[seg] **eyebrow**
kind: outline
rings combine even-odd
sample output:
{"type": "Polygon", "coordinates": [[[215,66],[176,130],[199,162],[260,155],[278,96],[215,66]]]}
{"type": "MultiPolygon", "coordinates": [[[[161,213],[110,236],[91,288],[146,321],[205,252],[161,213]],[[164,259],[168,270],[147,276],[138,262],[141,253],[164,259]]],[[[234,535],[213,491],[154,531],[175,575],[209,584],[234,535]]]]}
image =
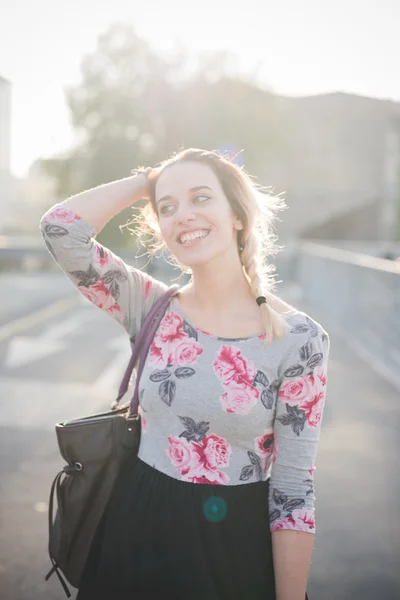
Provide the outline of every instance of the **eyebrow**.
{"type": "MultiPolygon", "coordinates": [[[[206,185],[199,185],[201,186],[196,186],[189,189],[189,192],[193,193],[194,192],[204,189],[206,189],[212,191],[212,188],[206,185]]],[[[167,201],[172,199],[172,196],[170,195],[165,195],[156,202],[157,205],[162,202],[167,201]]]]}

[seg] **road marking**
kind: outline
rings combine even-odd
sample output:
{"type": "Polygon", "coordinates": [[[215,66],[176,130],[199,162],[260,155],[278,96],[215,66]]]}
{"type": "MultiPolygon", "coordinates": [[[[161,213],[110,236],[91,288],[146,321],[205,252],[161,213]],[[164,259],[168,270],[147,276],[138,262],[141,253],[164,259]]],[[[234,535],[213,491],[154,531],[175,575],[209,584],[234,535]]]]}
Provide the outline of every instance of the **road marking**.
{"type": "Polygon", "coordinates": [[[4,364],[6,368],[16,368],[58,353],[66,348],[67,346],[64,342],[56,339],[47,338],[46,336],[35,338],[18,336],[10,340],[7,350],[6,358],[4,364]]]}
{"type": "Polygon", "coordinates": [[[81,331],[82,327],[89,319],[92,315],[87,312],[81,312],[76,311],[68,318],[64,318],[62,321],[58,320],[48,325],[43,333],[43,337],[54,340],[60,339],[64,340],[67,336],[81,331]]]}
{"type": "Polygon", "coordinates": [[[59,315],[76,305],[78,302],[78,298],[74,296],[53,303],[31,314],[13,321],[1,327],[0,328],[0,342],[1,342],[16,334],[31,328],[49,320],[54,317],[59,315]]]}
{"type": "Polygon", "coordinates": [[[75,311],[70,317],[63,317],[59,318],[55,321],[50,321],[46,324],[43,332],[34,337],[16,335],[9,340],[6,352],[6,357],[4,363],[5,367],[10,368],[20,367],[34,361],[40,360],[46,357],[62,351],[68,347],[66,343],[67,337],[82,331],[82,327],[88,320],[92,318],[92,314],[86,311],[82,312],[75,311]]]}
{"type": "Polygon", "coordinates": [[[48,512],[48,504],[44,502],[36,502],[34,505],[34,509],[35,511],[40,513],[44,513],[48,512]]]}

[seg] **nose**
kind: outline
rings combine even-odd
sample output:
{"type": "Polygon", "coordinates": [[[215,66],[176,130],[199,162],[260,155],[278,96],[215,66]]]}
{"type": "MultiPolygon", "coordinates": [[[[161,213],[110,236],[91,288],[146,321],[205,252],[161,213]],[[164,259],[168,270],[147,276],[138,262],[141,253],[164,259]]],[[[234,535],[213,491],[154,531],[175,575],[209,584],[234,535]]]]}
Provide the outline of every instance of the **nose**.
{"type": "Polygon", "coordinates": [[[184,202],[180,203],[177,211],[175,215],[177,222],[183,224],[196,219],[196,214],[194,208],[191,204],[184,202]]]}

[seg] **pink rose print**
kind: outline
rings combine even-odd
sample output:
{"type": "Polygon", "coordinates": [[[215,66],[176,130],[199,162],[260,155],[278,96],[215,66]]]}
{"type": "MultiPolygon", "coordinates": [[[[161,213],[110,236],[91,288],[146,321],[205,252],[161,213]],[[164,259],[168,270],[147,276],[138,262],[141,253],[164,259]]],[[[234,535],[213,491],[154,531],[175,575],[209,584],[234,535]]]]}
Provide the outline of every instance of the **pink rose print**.
{"type": "Polygon", "coordinates": [[[109,261],[109,257],[108,252],[105,248],[98,244],[96,246],[96,256],[95,260],[102,268],[107,266],[109,261]]]}
{"type": "Polygon", "coordinates": [[[322,367],[316,367],[312,375],[310,375],[318,385],[318,383],[323,386],[326,386],[327,381],[327,377],[326,372],[322,367]]]}
{"type": "Polygon", "coordinates": [[[171,353],[177,344],[183,340],[187,340],[188,336],[183,329],[183,322],[180,316],[170,310],[161,321],[157,334],[153,340],[152,349],[149,360],[153,363],[160,367],[164,366],[167,364],[176,364],[174,363],[170,363],[171,353]]]}
{"type": "Polygon", "coordinates": [[[298,528],[294,519],[290,517],[286,517],[278,519],[271,524],[271,531],[275,531],[285,529],[295,530],[298,529],[298,528]]]}
{"type": "Polygon", "coordinates": [[[81,220],[81,217],[69,209],[62,207],[56,207],[47,215],[46,219],[60,222],[64,224],[70,224],[77,220],[81,220]]]}
{"type": "Polygon", "coordinates": [[[150,279],[146,279],[145,284],[144,293],[146,301],[149,297],[152,286],[152,282],[150,279]]]}
{"type": "Polygon", "coordinates": [[[314,396],[311,400],[303,402],[300,406],[301,409],[305,411],[306,419],[309,425],[314,428],[317,428],[321,421],[322,415],[323,414],[324,400],[325,396],[323,391],[317,391],[314,396]]]}
{"type": "Polygon", "coordinates": [[[113,316],[123,319],[123,314],[118,304],[116,304],[114,299],[105,283],[99,278],[97,282],[87,288],[82,286],[78,288],[86,298],[96,306],[104,310],[113,316]]]}
{"type": "Polygon", "coordinates": [[[311,477],[312,475],[313,477],[313,472],[316,468],[316,467],[314,464],[309,471],[311,477]]]}
{"type": "Polygon", "coordinates": [[[91,302],[100,308],[103,308],[107,306],[111,306],[116,302],[105,284],[100,277],[96,283],[86,288],[81,286],[80,289],[83,295],[88,298],[91,302]]]}
{"type": "Polygon", "coordinates": [[[105,312],[111,316],[112,317],[120,321],[123,321],[124,317],[123,313],[119,305],[117,304],[113,304],[112,306],[105,308],[104,307],[105,312]]]}
{"type": "Polygon", "coordinates": [[[195,364],[199,355],[203,352],[202,346],[193,338],[186,333],[183,328],[183,322],[180,316],[170,310],[166,315],[161,322],[158,332],[153,341],[150,353],[150,362],[154,363],[159,367],[167,365],[179,366],[195,364]]]}
{"type": "Polygon", "coordinates": [[[312,427],[317,428],[321,421],[324,406],[325,392],[324,388],[327,380],[325,371],[321,367],[317,367],[312,374],[284,382],[281,387],[278,395],[280,399],[290,405],[298,405],[300,409],[305,412],[307,423],[312,427]]]}
{"type": "Polygon", "coordinates": [[[173,437],[169,437],[169,447],[168,452],[172,463],[182,476],[182,480],[190,482],[205,484],[215,484],[226,485],[229,481],[228,475],[219,469],[229,465],[229,460],[231,453],[231,447],[224,439],[212,433],[200,442],[189,442],[183,438],[173,437]]]}
{"type": "Polygon", "coordinates": [[[233,382],[229,385],[225,386],[225,390],[220,397],[221,403],[224,410],[229,413],[234,413],[243,415],[247,415],[255,405],[259,396],[259,391],[255,388],[249,385],[237,384],[233,382]]]}
{"type": "Polygon", "coordinates": [[[159,367],[163,367],[166,363],[161,348],[157,345],[157,341],[155,337],[152,343],[150,349],[149,362],[159,367]]]}
{"type": "Polygon", "coordinates": [[[242,356],[240,349],[233,346],[227,346],[223,345],[220,350],[213,364],[216,375],[222,381],[222,385],[226,386],[233,382],[250,386],[254,385],[253,384],[256,373],[255,365],[249,360],[242,356]]]}
{"type": "Polygon", "coordinates": [[[280,400],[291,405],[297,405],[310,397],[313,393],[314,379],[308,376],[287,380],[281,385],[278,395],[280,400]]]}
{"type": "Polygon", "coordinates": [[[195,364],[199,355],[203,352],[202,346],[192,338],[188,338],[181,341],[179,341],[170,345],[170,350],[168,358],[168,364],[174,365],[178,366],[195,364]]]}
{"type": "Polygon", "coordinates": [[[201,443],[203,447],[203,455],[208,468],[214,469],[220,467],[225,467],[229,465],[229,459],[231,455],[231,447],[224,439],[214,434],[211,434],[203,439],[201,443]]]}
{"type": "Polygon", "coordinates": [[[160,324],[157,336],[165,344],[170,344],[177,341],[185,339],[187,336],[183,329],[183,323],[181,317],[175,313],[171,311],[169,311],[162,320],[160,324]]]}
{"type": "Polygon", "coordinates": [[[204,484],[223,485],[227,485],[229,482],[229,477],[225,472],[214,470],[207,473],[207,475],[196,476],[190,477],[186,477],[184,480],[193,483],[204,484]]]}
{"type": "Polygon", "coordinates": [[[184,480],[191,483],[204,484],[219,484],[219,482],[213,481],[210,480],[205,477],[207,476],[194,476],[192,477],[188,477],[184,480]]]}
{"type": "Polygon", "coordinates": [[[179,471],[181,475],[185,475],[196,469],[200,462],[198,454],[194,452],[192,444],[183,438],[179,438],[175,436],[170,436],[168,439],[169,443],[168,454],[174,467],[179,471]]]}
{"type": "Polygon", "coordinates": [[[261,436],[257,437],[254,441],[256,453],[260,454],[264,456],[269,457],[272,453],[274,445],[274,434],[272,429],[266,432],[261,436]]]}
{"type": "Polygon", "coordinates": [[[143,410],[141,406],[139,406],[138,410],[139,416],[140,414],[141,425],[141,429],[142,433],[146,433],[147,431],[147,420],[143,412],[143,410]]]}
{"type": "Polygon", "coordinates": [[[264,473],[268,470],[269,462],[271,456],[274,463],[275,448],[274,437],[273,429],[269,429],[261,436],[255,438],[254,441],[255,450],[258,455],[261,455],[261,463],[263,466],[264,473]]]}
{"type": "Polygon", "coordinates": [[[229,460],[232,452],[231,447],[224,439],[214,434],[210,434],[199,443],[193,442],[194,451],[198,454],[199,460],[199,466],[192,472],[188,474],[189,478],[188,480],[197,483],[209,483],[225,485],[229,482],[229,476],[219,469],[229,466],[229,460]]]}
{"type": "Polygon", "coordinates": [[[312,395],[300,404],[300,408],[305,412],[307,422],[312,428],[317,428],[321,421],[324,407],[326,378],[325,372],[321,368],[315,369],[313,374],[308,376],[309,380],[313,383],[312,395]]]}
{"type": "Polygon", "coordinates": [[[309,532],[313,531],[315,528],[315,516],[313,511],[308,509],[303,508],[301,509],[297,509],[293,510],[292,517],[294,519],[297,529],[302,531],[309,532]]]}
{"type": "Polygon", "coordinates": [[[147,431],[147,420],[142,413],[141,422],[141,428],[143,433],[146,433],[147,431]]]}

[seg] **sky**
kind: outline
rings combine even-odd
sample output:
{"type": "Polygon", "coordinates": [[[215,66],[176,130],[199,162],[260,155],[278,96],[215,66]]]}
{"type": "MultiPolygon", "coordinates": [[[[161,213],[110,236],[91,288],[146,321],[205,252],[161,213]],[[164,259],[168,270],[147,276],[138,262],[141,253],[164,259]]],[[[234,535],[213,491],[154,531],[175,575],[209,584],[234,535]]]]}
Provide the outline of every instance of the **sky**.
{"type": "Polygon", "coordinates": [[[22,176],[34,160],[42,156],[49,156],[67,147],[73,138],[64,97],[65,86],[79,83],[81,56],[95,50],[97,37],[117,21],[131,24],[139,34],[161,50],[166,50],[179,38],[190,50],[197,51],[225,48],[232,50],[240,56],[243,69],[262,63],[260,75],[263,85],[277,93],[297,96],[342,91],[375,97],[400,100],[400,0],[242,0],[235,3],[227,0],[203,0],[199,2],[150,0],[140,3],[136,0],[71,0],[64,2],[49,0],[14,0],[0,10],[0,75],[12,81],[12,134],[11,167],[15,175],[22,176]]]}

